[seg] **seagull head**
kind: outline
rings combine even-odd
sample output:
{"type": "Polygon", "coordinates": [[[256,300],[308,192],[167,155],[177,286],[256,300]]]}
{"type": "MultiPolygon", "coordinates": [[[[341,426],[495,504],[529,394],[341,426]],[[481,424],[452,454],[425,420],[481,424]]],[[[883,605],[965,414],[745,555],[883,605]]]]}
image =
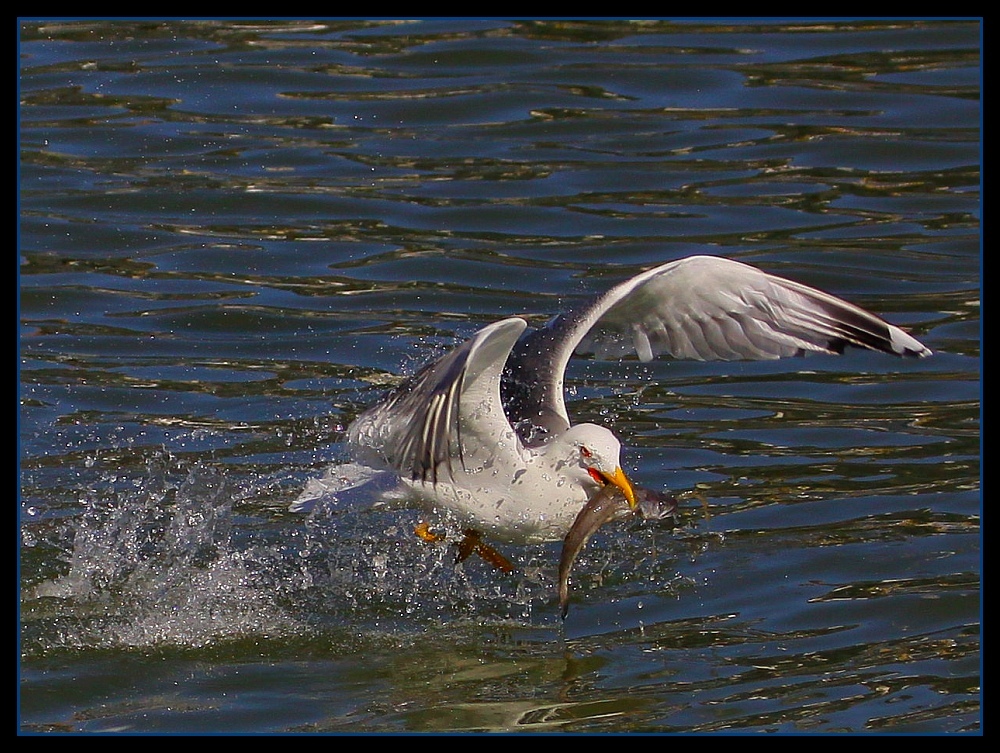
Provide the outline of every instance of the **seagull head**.
{"type": "Polygon", "coordinates": [[[621,443],[610,430],[598,425],[584,423],[573,426],[559,437],[560,444],[566,447],[569,454],[569,463],[578,467],[594,482],[601,486],[612,485],[621,490],[631,508],[635,508],[638,503],[634,487],[622,469],[620,462],[621,443]]]}

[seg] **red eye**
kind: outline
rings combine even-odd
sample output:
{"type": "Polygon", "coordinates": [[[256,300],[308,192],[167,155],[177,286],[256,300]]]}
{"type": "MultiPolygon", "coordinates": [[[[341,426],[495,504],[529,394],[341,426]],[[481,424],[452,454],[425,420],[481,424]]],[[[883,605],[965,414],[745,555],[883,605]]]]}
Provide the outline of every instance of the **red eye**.
{"type": "Polygon", "coordinates": [[[592,455],[591,451],[585,446],[581,446],[580,449],[581,456],[585,458],[590,458],[592,455]]]}

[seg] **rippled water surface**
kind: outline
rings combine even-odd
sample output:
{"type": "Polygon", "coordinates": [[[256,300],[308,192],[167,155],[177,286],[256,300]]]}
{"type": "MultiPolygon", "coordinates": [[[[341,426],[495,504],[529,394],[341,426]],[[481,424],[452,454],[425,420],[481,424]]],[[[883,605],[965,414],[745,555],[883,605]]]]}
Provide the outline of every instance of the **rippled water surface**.
{"type": "Polygon", "coordinates": [[[284,732],[571,731],[979,732],[980,728],[980,26],[976,21],[680,22],[438,20],[405,22],[20,22],[20,669],[19,728],[24,732],[284,732]],[[536,323],[651,265],[698,252],[730,256],[849,298],[915,333],[936,355],[916,362],[863,352],[768,363],[574,362],[567,381],[571,415],[613,426],[626,445],[625,466],[640,484],[685,495],[677,521],[605,526],[578,559],[566,624],[556,602],[557,545],[508,548],[519,569],[509,577],[412,536],[416,513],[372,509],[365,498],[294,515],[287,505],[328,467],[345,476],[342,429],[387,387],[488,322],[517,313],[536,323]]]}

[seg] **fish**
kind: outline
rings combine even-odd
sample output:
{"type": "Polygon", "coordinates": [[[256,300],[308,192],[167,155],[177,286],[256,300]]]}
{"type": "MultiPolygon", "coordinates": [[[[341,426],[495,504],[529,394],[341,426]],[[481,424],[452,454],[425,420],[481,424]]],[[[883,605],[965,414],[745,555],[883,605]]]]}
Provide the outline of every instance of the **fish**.
{"type": "Polygon", "coordinates": [[[595,492],[578,514],[563,541],[558,572],[559,590],[559,602],[562,620],[568,615],[569,603],[569,578],[576,559],[591,536],[608,522],[632,516],[638,516],[647,520],[662,520],[673,515],[677,506],[677,498],[671,495],[646,489],[637,489],[637,503],[635,509],[631,508],[621,489],[608,483],[595,492]]]}

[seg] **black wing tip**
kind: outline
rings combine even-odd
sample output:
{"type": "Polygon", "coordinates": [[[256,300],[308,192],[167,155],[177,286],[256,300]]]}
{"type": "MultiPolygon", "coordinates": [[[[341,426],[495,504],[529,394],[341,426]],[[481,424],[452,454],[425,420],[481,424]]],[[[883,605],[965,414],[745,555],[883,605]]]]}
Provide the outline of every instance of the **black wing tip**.
{"type": "Polygon", "coordinates": [[[926,357],[932,355],[932,351],[915,338],[896,325],[891,324],[875,314],[859,308],[838,299],[833,300],[815,301],[825,313],[837,336],[831,337],[825,346],[831,353],[842,354],[847,346],[851,346],[873,350],[901,357],[926,357]]]}
{"type": "Polygon", "coordinates": [[[866,336],[850,337],[852,338],[840,337],[832,339],[826,344],[825,348],[830,354],[841,355],[850,347],[877,351],[902,358],[924,358],[934,355],[933,351],[911,337],[907,335],[907,342],[901,343],[891,336],[885,338],[866,336]]]}
{"type": "Polygon", "coordinates": [[[901,357],[908,358],[924,358],[933,355],[933,351],[915,338],[897,327],[890,325],[890,330],[889,339],[891,351],[901,357]]]}

